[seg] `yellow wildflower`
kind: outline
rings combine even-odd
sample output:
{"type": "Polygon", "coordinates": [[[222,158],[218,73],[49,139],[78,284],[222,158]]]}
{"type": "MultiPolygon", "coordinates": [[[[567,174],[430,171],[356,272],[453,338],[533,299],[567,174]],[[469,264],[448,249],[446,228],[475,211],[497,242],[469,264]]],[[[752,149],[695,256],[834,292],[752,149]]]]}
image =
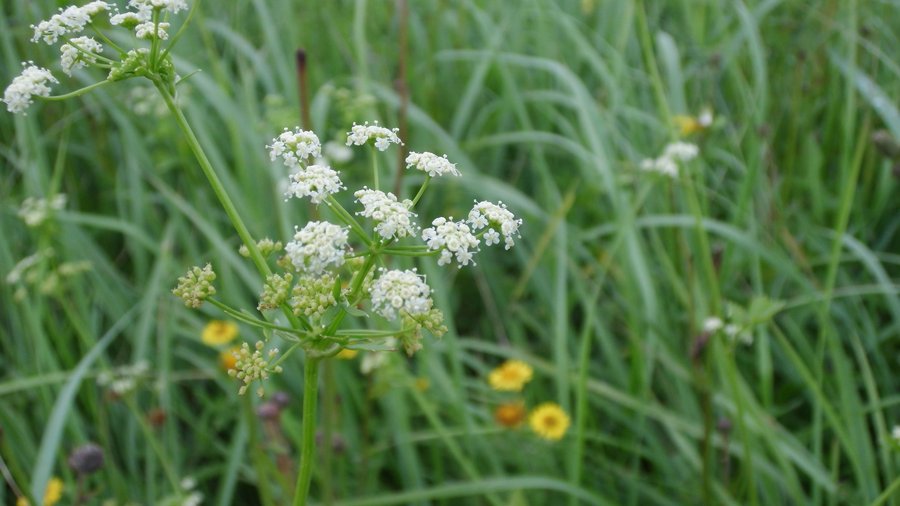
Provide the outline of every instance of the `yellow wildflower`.
{"type": "Polygon", "coordinates": [[[551,441],[558,441],[564,436],[569,428],[569,417],[556,402],[546,402],[533,409],[528,419],[531,428],[538,436],[551,441]]]}
{"type": "Polygon", "coordinates": [[[531,380],[533,372],[532,368],[527,364],[521,361],[515,360],[508,360],[496,368],[490,373],[488,378],[491,388],[498,391],[521,391],[524,385],[531,380]]]}
{"type": "Polygon", "coordinates": [[[226,372],[230,370],[235,368],[236,362],[237,360],[236,355],[242,347],[238,346],[232,346],[227,349],[220,352],[219,357],[219,363],[221,368],[226,372]]]}
{"type": "Polygon", "coordinates": [[[513,428],[519,426],[525,418],[526,410],[523,402],[519,401],[500,404],[494,411],[495,421],[500,425],[509,428],[513,428]]]}
{"type": "Polygon", "coordinates": [[[430,382],[427,377],[421,376],[423,377],[417,377],[414,382],[414,386],[417,391],[422,392],[427,391],[430,387],[430,382]]]}
{"type": "Polygon", "coordinates": [[[214,346],[226,344],[234,340],[238,334],[238,328],[237,324],[231,321],[226,321],[214,320],[209,322],[203,330],[201,338],[203,343],[208,346],[214,346]]]}
{"type": "MultiPolygon", "coordinates": [[[[52,477],[48,482],[46,486],[43,501],[43,506],[52,506],[59,502],[62,497],[62,494],[64,486],[63,481],[56,477],[52,477]]],[[[16,502],[16,506],[28,506],[31,504],[26,497],[19,497],[16,502]]]]}
{"type": "Polygon", "coordinates": [[[686,137],[705,130],[711,126],[713,122],[713,115],[712,110],[705,107],[697,117],[685,115],[677,115],[672,118],[673,123],[679,131],[681,137],[686,137]]]}
{"type": "Polygon", "coordinates": [[[344,348],[335,357],[342,360],[350,360],[354,358],[359,354],[358,350],[348,349],[344,348]]]}

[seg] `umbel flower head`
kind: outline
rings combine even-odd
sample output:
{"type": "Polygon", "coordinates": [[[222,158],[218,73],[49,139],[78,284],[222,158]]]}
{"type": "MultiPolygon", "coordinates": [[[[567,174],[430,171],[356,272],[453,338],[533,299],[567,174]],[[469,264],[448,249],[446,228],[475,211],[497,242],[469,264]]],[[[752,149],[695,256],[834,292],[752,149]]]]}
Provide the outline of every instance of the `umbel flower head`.
{"type": "Polygon", "coordinates": [[[96,56],[103,52],[103,46],[91,37],[82,36],[71,39],[68,43],[64,44],[60,47],[61,55],[61,66],[64,73],[71,77],[73,71],[83,67],[87,64],[92,64],[96,62],[96,56]]]}
{"type": "Polygon", "coordinates": [[[499,391],[521,391],[526,383],[532,379],[533,373],[531,366],[524,362],[517,360],[508,360],[493,370],[492,370],[488,377],[488,381],[492,389],[499,391]]]}
{"type": "Polygon", "coordinates": [[[387,270],[381,269],[381,274],[373,283],[371,290],[372,307],[377,313],[390,320],[397,319],[397,312],[404,312],[414,316],[426,313],[432,308],[431,290],[422,277],[415,269],[409,270],[387,270]]]}
{"type": "Polygon", "coordinates": [[[345,189],[339,177],[339,173],[327,166],[315,164],[299,170],[290,176],[290,182],[287,190],[285,194],[288,197],[295,197],[300,198],[309,197],[314,204],[319,204],[330,195],[345,189]]]}
{"type": "Polygon", "coordinates": [[[470,212],[467,220],[475,231],[490,227],[483,235],[486,246],[498,244],[501,233],[505,243],[505,249],[508,250],[515,245],[515,238],[520,237],[519,228],[522,223],[522,219],[517,219],[502,201],[495,204],[488,201],[476,202],[476,204],[470,212]]]}
{"type": "Polygon", "coordinates": [[[321,318],[326,311],[337,303],[334,295],[335,277],[328,273],[318,276],[301,276],[293,288],[289,303],[295,315],[303,315],[315,321],[321,318]]]}
{"type": "Polygon", "coordinates": [[[691,160],[697,157],[699,153],[699,148],[693,144],[679,141],[668,144],[665,148],[661,156],[655,159],[645,159],[641,164],[641,169],[645,171],[654,172],[671,177],[677,177],[679,169],[679,162],[683,163],[691,160]]]}
{"type": "Polygon", "coordinates": [[[449,161],[446,155],[441,156],[428,152],[411,152],[406,159],[407,168],[414,168],[424,172],[433,177],[438,177],[446,175],[460,176],[461,175],[454,164],[449,161]]]}
{"type": "Polygon", "coordinates": [[[203,268],[195,266],[184,275],[178,279],[178,285],[172,291],[173,294],[182,299],[187,307],[195,308],[199,308],[206,299],[216,293],[216,289],[211,283],[216,279],[216,275],[209,263],[203,268]]]}
{"type": "MultiPolygon", "coordinates": [[[[268,379],[270,373],[281,373],[283,369],[279,366],[272,366],[269,362],[278,355],[278,349],[274,348],[264,353],[264,343],[258,340],[252,353],[247,343],[242,343],[241,347],[235,354],[236,361],[234,367],[228,370],[229,375],[238,379],[243,383],[239,390],[239,394],[243,395],[252,382],[258,380],[264,380],[268,379]]],[[[257,390],[257,394],[262,397],[265,390],[261,387],[257,390]]]]}
{"type": "Polygon", "coordinates": [[[346,145],[349,146],[354,145],[358,146],[365,145],[370,139],[374,139],[374,147],[380,151],[385,151],[392,144],[402,145],[402,142],[397,134],[399,130],[398,128],[390,129],[378,125],[377,120],[371,125],[367,122],[362,125],[354,123],[348,135],[346,145]]]}
{"type": "Polygon", "coordinates": [[[570,419],[563,409],[557,403],[547,402],[536,407],[529,416],[529,422],[530,426],[535,433],[542,438],[552,441],[560,440],[565,434],[570,424],[570,419]]]}
{"type": "Polygon", "coordinates": [[[415,214],[411,212],[412,200],[399,201],[393,193],[386,193],[379,190],[373,190],[365,187],[353,194],[359,203],[363,205],[363,210],[356,214],[369,218],[377,223],[375,230],[384,239],[401,238],[416,235],[416,228],[413,218],[415,214]]]}
{"type": "Polygon", "coordinates": [[[473,250],[478,247],[479,241],[471,232],[469,226],[463,222],[456,222],[451,218],[438,217],[432,223],[432,227],[423,230],[422,237],[430,250],[441,252],[438,261],[438,265],[447,265],[455,258],[460,267],[467,265],[473,258],[473,250]]]}
{"type": "Polygon", "coordinates": [[[60,8],[59,12],[48,19],[31,26],[34,32],[31,41],[36,42],[42,39],[48,44],[55,44],[60,37],[80,33],[91,20],[93,16],[110,8],[110,4],[102,1],[94,1],[82,6],[70,6],[64,9],[60,8]]]}
{"type": "Polygon", "coordinates": [[[340,267],[344,262],[344,255],[348,249],[348,229],[323,221],[311,221],[302,229],[297,230],[292,241],[285,246],[285,252],[296,270],[313,275],[325,273],[328,269],[340,267]]]}
{"type": "Polygon", "coordinates": [[[292,168],[299,168],[301,163],[305,162],[309,159],[315,159],[321,157],[321,144],[319,139],[313,132],[302,130],[299,126],[292,130],[286,129],[267,146],[271,161],[281,158],[285,166],[292,168]]]}
{"type": "Polygon", "coordinates": [[[16,113],[24,113],[33,102],[32,96],[49,96],[51,89],[47,83],[59,83],[49,70],[36,66],[31,62],[23,63],[24,69],[22,73],[14,79],[10,85],[5,89],[3,101],[6,105],[9,112],[16,113]]]}

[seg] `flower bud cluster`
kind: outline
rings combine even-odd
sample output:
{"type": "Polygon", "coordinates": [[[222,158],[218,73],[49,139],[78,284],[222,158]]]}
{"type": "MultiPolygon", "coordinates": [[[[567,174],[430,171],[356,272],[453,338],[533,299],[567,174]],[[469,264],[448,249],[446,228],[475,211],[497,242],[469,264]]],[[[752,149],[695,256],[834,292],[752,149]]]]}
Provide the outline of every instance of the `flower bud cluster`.
{"type": "MultiPolygon", "coordinates": [[[[265,258],[276,252],[282,251],[284,247],[281,241],[273,241],[269,238],[264,238],[256,243],[257,248],[262,256],[265,258]]],[[[250,258],[250,252],[246,245],[241,244],[238,251],[240,255],[246,258],[250,258]]]]}
{"type": "Polygon", "coordinates": [[[206,299],[216,293],[216,290],[212,283],[216,279],[216,275],[209,263],[203,268],[195,266],[187,272],[185,276],[179,277],[178,284],[172,293],[183,300],[186,307],[199,308],[206,299]]]}
{"type": "Polygon", "coordinates": [[[337,303],[334,294],[335,277],[327,273],[320,276],[303,276],[299,278],[297,284],[293,287],[290,305],[295,315],[302,315],[313,320],[319,320],[326,311],[337,303]]]}
{"type": "MultiPolygon", "coordinates": [[[[239,390],[239,395],[244,395],[249,385],[254,381],[258,380],[262,381],[268,379],[270,373],[282,373],[282,366],[273,366],[269,363],[278,355],[278,349],[274,348],[264,353],[264,342],[258,341],[255,345],[252,353],[249,345],[243,342],[240,349],[234,352],[236,360],[234,368],[228,370],[229,375],[238,379],[243,383],[239,390]]],[[[257,390],[257,394],[262,397],[264,393],[263,386],[257,390]]]]}
{"type": "Polygon", "coordinates": [[[416,226],[413,219],[416,215],[411,210],[412,204],[411,200],[398,201],[397,197],[392,193],[387,193],[377,190],[373,190],[366,187],[353,194],[364,209],[356,214],[372,219],[376,222],[375,231],[384,239],[396,239],[416,235],[416,226]]]}
{"type": "Polygon", "coordinates": [[[425,329],[435,336],[440,337],[446,333],[448,329],[444,323],[444,317],[443,312],[436,308],[432,308],[424,313],[413,315],[407,313],[401,314],[401,327],[409,330],[399,335],[401,344],[408,355],[411,356],[417,351],[421,349],[422,329],[425,329]]]}
{"type": "Polygon", "coordinates": [[[260,301],[257,308],[261,311],[275,309],[279,307],[286,301],[291,289],[293,277],[292,273],[286,273],[282,276],[277,274],[268,275],[263,291],[260,295],[260,301]]]}

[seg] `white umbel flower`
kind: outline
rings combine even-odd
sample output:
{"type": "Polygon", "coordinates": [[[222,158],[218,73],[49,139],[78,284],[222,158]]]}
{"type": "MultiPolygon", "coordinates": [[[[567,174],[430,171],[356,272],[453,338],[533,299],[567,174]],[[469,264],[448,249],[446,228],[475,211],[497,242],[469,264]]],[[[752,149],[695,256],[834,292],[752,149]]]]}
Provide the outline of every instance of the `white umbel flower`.
{"type": "Polygon", "coordinates": [[[653,159],[647,159],[643,160],[640,167],[645,171],[654,172],[671,177],[677,177],[679,168],[679,162],[683,163],[691,160],[697,157],[699,153],[699,148],[693,144],[679,141],[668,144],[659,158],[653,159]]]}
{"type": "Polygon", "coordinates": [[[168,35],[167,31],[170,26],[170,23],[162,22],[155,24],[151,21],[139,23],[135,28],[135,34],[138,39],[146,40],[150,40],[158,37],[161,40],[168,40],[168,35]]]}
{"type": "Polygon", "coordinates": [[[388,270],[380,269],[380,275],[374,282],[371,289],[371,297],[373,310],[390,320],[396,319],[399,311],[414,315],[418,315],[428,312],[432,307],[431,290],[424,280],[422,276],[417,273],[416,269],[408,270],[388,270]]]}
{"type": "Polygon", "coordinates": [[[400,145],[403,144],[397,134],[399,130],[398,128],[390,129],[378,125],[377,120],[371,125],[367,122],[361,125],[355,123],[348,134],[346,145],[349,146],[354,145],[358,146],[365,145],[370,139],[374,139],[374,144],[377,149],[384,152],[392,143],[400,145]]]}
{"type": "Polygon", "coordinates": [[[484,234],[485,244],[489,246],[499,244],[500,234],[504,237],[506,251],[515,245],[515,238],[520,237],[518,229],[522,224],[522,219],[517,219],[502,201],[495,204],[488,201],[477,202],[470,212],[467,220],[474,230],[478,231],[488,227],[492,228],[484,234]]]}
{"type": "Polygon", "coordinates": [[[709,334],[714,333],[722,329],[724,325],[724,323],[722,319],[718,317],[708,317],[703,323],[702,327],[704,332],[709,334]]]}
{"type": "Polygon", "coordinates": [[[460,176],[461,175],[454,164],[449,161],[446,155],[441,156],[428,152],[416,153],[418,152],[411,152],[406,159],[407,168],[415,168],[426,173],[432,177],[438,177],[446,175],[460,176]]]}
{"type": "Polygon", "coordinates": [[[24,113],[33,102],[32,96],[49,96],[51,89],[47,83],[59,83],[49,70],[33,65],[32,62],[22,63],[25,67],[22,73],[14,79],[10,85],[5,89],[3,101],[7,106],[8,111],[14,113],[24,113]]]}
{"type": "Polygon", "coordinates": [[[56,194],[48,199],[29,197],[23,201],[17,213],[19,217],[23,220],[28,227],[36,227],[42,224],[51,214],[64,208],[67,201],[66,194],[56,194]]]}
{"type": "Polygon", "coordinates": [[[431,222],[433,226],[422,231],[422,237],[431,251],[441,251],[438,265],[450,264],[454,257],[460,266],[465,266],[472,261],[473,251],[477,248],[479,241],[471,232],[469,226],[463,222],[456,222],[451,219],[440,217],[431,222]]]}
{"type": "Polygon", "coordinates": [[[313,159],[321,157],[321,144],[319,139],[312,131],[305,131],[298,127],[292,131],[286,128],[279,136],[274,139],[271,144],[266,146],[269,151],[271,161],[281,158],[285,166],[292,168],[299,168],[301,163],[311,158],[313,159]]]}
{"type": "Polygon", "coordinates": [[[110,19],[110,23],[115,26],[121,25],[125,27],[135,27],[142,23],[149,22],[151,18],[151,11],[146,10],[136,12],[128,11],[111,15],[110,19]]]}
{"type": "Polygon", "coordinates": [[[344,255],[348,249],[348,229],[323,221],[311,221],[302,229],[296,230],[293,241],[289,242],[285,247],[285,252],[295,268],[299,271],[311,274],[323,274],[330,268],[340,267],[344,262],[344,255]]]}
{"type": "Polygon", "coordinates": [[[416,215],[411,211],[412,201],[408,200],[399,201],[394,194],[365,188],[354,193],[359,203],[363,205],[363,211],[356,213],[362,216],[370,218],[377,223],[375,230],[383,239],[400,238],[416,235],[416,226],[413,219],[416,215]]]}
{"type": "Polygon", "coordinates": [[[129,4],[130,6],[139,10],[146,10],[158,8],[173,13],[177,13],[188,8],[187,0],[130,0],[129,4]]]}
{"type": "Polygon", "coordinates": [[[290,176],[290,182],[287,190],[285,194],[288,197],[295,197],[300,198],[309,197],[314,204],[319,204],[328,196],[345,189],[339,177],[339,173],[327,166],[323,165],[311,165],[306,168],[298,171],[290,176]]]}
{"type": "Polygon", "coordinates": [[[60,10],[49,19],[40,22],[36,25],[31,25],[33,32],[32,42],[37,42],[42,39],[46,44],[55,44],[61,36],[80,33],[91,20],[92,15],[110,9],[110,4],[100,1],[94,1],[82,6],[71,6],[60,10]]]}
{"type": "Polygon", "coordinates": [[[60,47],[61,53],[61,66],[63,71],[66,75],[71,76],[73,71],[83,67],[88,64],[92,64],[96,62],[96,54],[103,52],[103,46],[92,37],[83,36],[74,38],[68,43],[64,44],[60,47]]]}

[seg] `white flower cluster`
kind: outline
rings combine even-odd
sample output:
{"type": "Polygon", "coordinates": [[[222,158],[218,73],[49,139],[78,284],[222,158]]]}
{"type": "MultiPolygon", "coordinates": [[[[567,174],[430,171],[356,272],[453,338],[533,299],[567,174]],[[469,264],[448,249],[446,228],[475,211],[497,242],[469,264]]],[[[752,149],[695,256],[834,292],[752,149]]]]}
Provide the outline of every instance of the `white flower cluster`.
{"type": "Polygon", "coordinates": [[[678,173],[679,162],[687,162],[697,157],[699,153],[699,148],[693,144],[679,141],[668,144],[661,155],[661,156],[655,159],[645,159],[641,164],[641,169],[645,171],[654,172],[671,177],[676,177],[678,173]]]}
{"type": "Polygon", "coordinates": [[[37,42],[42,38],[46,44],[55,44],[59,37],[72,34],[80,33],[97,13],[108,10],[111,6],[109,3],[101,1],[93,1],[83,6],[70,6],[64,9],[60,8],[59,12],[47,20],[42,21],[36,25],[32,25],[33,32],[32,42],[37,42]]]}
{"type": "Polygon", "coordinates": [[[83,67],[87,64],[92,64],[96,62],[96,55],[100,54],[103,50],[103,46],[92,37],[83,36],[71,39],[68,43],[64,44],[60,47],[61,55],[61,66],[64,73],[71,77],[73,71],[83,67]]]}
{"type": "Polygon", "coordinates": [[[48,199],[29,197],[22,202],[17,214],[25,223],[28,227],[36,227],[43,223],[49,216],[53,212],[63,209],[67,200],[66,194],[57,194],[48,199]]]}
{"type": "Polygon", "coordinates": [[[321,146],[319,138],[312,131],[304,131],[298,127],[292,131],[286,128],[277,138],[273,139],[272,144],[266,146],[269,151],[271,162],[281,157],[285,166],[294,169],[299,168],[301,163],[310,158],[314,159],[321,156],[321,146]]]}
{"type": "Polygon", "coordinates": [[[432,251],[441,251],[438,265],[450,264],[454,257],[460,266],[465,266],[472,260],[473,252],[469,250],[477,248],[479,241],[471,232],[469,226],[464,222],[454,222],[452,218],[448,219],[440,217],[431,222],[433,226],[422,231],[422,238],[432,251]]]}
{"type": "Polygon", "coordinates": [[[515,238],[520,236],[518,230],[522,223],[522,219],[516,219],[503,202],[496,204],[487,201],[477,202],[470,212],[467,220],[474,230],[481,230],[487,227],[491,227],[484,235],[485,245],[489,246],[500,243],[500,234],[503,235],[506,251],[515,245],[515,238]]]}
{"type": "Polygon", "coordinates": [[[389,129],[378,125],[376,120],[372,126],[367,122],[362,125],[354,123],[348,135],[346,146],[354,145],[358,146],[365,145],[370,139],[374,139],[374,144],[377,149],[384,152],[392,143],[400,145],[403,144],[398,135],[399,129],[389,129]]]}
{"type": "Polygon", "coordinates": [[[151,40],[158,37],[161,40],[168,40],[168,35],[167,31],[170,26],[170,23],[164,22],[160,22],[155,24],[151,21],[144,21],[135,26],[135,30],[136,38],[144,40],[151,40]]]}
{"type": "Polygon", "coordinates": [[[720,317],[709,317],[702,323],[702,328],[703,332],[710,335],[722,331],[726,337],[733,341],[739,342],[746,345],[751,345],[753,342],[753,337],[749,329],[743,328],[739,325],[734,323],[730,323],[726,324],[720,317]]]}
{"type": "Polygon", "coordinates": [[[293,265],[298,271],[314,274],[324,274],[330,267],[339,268],[344,262],[344,255],[347,250],[348,233],[347,229],[324,221],[311,221],[301,229],[297,230],[292,241],[285,246],[285,252],[293,265]]]}
{"type": "Polygon", "coordinates": [[[459,177],[461,175],[454,164],[449,161],[446,155],[441,156],[428,152],[416,153],[418,152],[411,152],[406,159],[407,168],[412,168],[414,167],[418,170],[425,172],[432,177],[438,177],[446,175],[451,175],[459,177]]]}
{"type": "Polygon", "coordinates": [[[381,274],[374,282],[371,289],[371,296],[372,306],[375,311],[386,318],[392,320],[396,318],[398,310],[413,315],[427,313],[432,307],[431,290],[415,269],[409,270],[387,270],[381,269],[381,274]]]}
{"type": "Polygon", "coordinates": [[[5,89],[3,101],[7,106],[8,111],[14,113],[23,113],[33,102],[32,96],[49,96],[51,89],[46,83],[59,83],[49,70],[33,65],[33,62],[23,63],[25,67],[22,73],[14,79],[10,85],[5,89]]]}
{"type": "Polygon", "coordinates": [[[339,177],[339,173],[329,167],[322,165],[311,165],[291,175],[289,185],[285,195],[288,197],[296,197],[298,198],[309,197],[312,202],[316,204],[320,203],[328,196],[345,189],[339,177]]]}
{"type": "Polygon", "coordinates": [[[147,361],[142,360],[130,365],[121,366],[109,371],[104,371],[99,374],[96,381],[99,386],[107,388],[114,394],[120,397],[132,391],[137,385],[138,381],[142,379],[148,374],[150,367],[147,361]]]}
{"type": "Polygon", "coordinates": [[[363,206],[363,211],[356,213],[362,216],[373,219],[377,224],[375,230],[383,239],[399,238],[416,235],[416,226],[413,220],[415,213],[411,213],[412,201],[407,199],[401,202],[393,193],[386,193],[365,187],[353,194],[363,206]]]}
{"type": "Polygon", "coordinates": [[[134,8],[138,9],[140,11],[156,9],[161,9],[175,14],[188,8],[187,0],[130,0],[129,5],[134,8]]]}

